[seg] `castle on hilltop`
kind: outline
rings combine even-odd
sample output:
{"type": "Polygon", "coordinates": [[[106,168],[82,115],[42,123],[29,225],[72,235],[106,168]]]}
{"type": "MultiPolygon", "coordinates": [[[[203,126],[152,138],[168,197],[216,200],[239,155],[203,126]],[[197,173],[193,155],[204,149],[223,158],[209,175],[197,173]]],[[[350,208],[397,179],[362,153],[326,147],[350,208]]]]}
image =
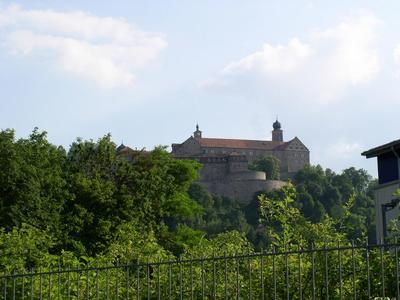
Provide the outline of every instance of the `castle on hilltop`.
{"type": "Polygon", "coordinates": [[[194,159],[201,163],[203,167],[200,172],[200,176],[199,183],[207,188],[210,192],[247,202],[251,200],[255,192],[262,190],[270,190],[282,187],[286,182],[275,180],[267,180],[264,172],[248,170],[249,164],[259,157],[267,155],[271,155],[279,159],[280,163],[280,175],[281,179],[286,180],[292,176],[310,162],[309,151],[305,145],[296,137],[287,142],[283,141],[283,133],[280,122],[277,119],[273,124],[272,141],[262,140],[226,139],[218,138],[205,138],[203,137],[198,125],[196,125],[196,131],[187,140],[180,144],[172,144],[172,154],[179,159],[194,159]]]}

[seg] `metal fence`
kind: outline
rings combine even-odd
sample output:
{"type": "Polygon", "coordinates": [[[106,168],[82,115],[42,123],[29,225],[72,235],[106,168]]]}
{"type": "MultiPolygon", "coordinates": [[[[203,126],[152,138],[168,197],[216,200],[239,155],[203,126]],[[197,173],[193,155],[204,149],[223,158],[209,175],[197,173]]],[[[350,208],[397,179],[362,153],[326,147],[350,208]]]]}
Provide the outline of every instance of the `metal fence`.
{"type": "Polygon", "coordinates": [[[61,268],[37,272],[15,273],[0,276],[1,292],[0,299],[400,299],[399,286],[399,270],[398,251],[400,244],[396,243],[373,245],[337,244],[333,247],[331,243],[318,248],[311,246],[305,249],[299,247],[283,248],[273,247],[270,251],[203,258],[183,257],[179,260],[138,262],[127,264],[117,264],[99,267],[87,266],[83,268],[61,268]]]}

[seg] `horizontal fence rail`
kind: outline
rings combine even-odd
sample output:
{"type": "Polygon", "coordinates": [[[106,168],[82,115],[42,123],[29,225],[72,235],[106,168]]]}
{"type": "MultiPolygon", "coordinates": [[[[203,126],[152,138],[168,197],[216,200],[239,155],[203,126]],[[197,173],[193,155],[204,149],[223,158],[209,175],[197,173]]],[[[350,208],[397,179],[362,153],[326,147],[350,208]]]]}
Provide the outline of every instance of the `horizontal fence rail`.
{"type": "Polygon", "coordinates": [[[400,299],[399,284],[399,269],[398,250],[400,246],[397,242],[392,244],[368,245],[341,245],[318,248],[311,246],[307,249],[298,249],[273,248],[269,251],[258,253],[238,254],[204,258],[194,258],[186,257],[176,260],[139,262],[98,267],[90,266],[83,268],[55,269],[7,274],[0,275],[1,292],[0,299],[182,299],[400,299]]]}

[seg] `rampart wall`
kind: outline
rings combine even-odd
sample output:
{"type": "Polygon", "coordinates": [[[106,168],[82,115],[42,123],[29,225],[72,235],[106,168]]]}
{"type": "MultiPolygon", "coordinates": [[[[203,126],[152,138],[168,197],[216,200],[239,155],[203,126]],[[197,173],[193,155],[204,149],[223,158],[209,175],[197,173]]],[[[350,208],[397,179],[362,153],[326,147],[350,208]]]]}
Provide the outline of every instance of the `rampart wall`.
{"type": "Polygon", "coordinates": [[[198,183],[205,187],[209,192],[234,199],[236,199],[243,203],[249,203],[253,199],[254,195],[257,191],[269,191],[283,187],[287,183],[283,181],[273,180],[228,180],[223,182],[207,181],[199,181],[198,183]]]}

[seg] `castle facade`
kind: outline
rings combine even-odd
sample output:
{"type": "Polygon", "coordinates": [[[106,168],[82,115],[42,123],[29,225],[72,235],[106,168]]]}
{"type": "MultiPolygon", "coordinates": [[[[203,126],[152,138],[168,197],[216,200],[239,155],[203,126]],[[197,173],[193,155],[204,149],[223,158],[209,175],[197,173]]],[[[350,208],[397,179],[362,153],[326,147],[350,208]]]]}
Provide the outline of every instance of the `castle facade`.
{"type": "Polygon", "coordinates": [[[281,179],[285,180],[293,176],[297,171],[301,169],[310,162],[310,153],[306,146],[296,137],[287,142],[283,141],[283,131],[280,123],[277,121],[273,123],[272,140],[254,140],[211,138],[204,138],[197,124],[196,131],[186,140],[180,144],[172,144],[172,154],[179,159],[195,159],[204,166],[201,170],[199,183],[206,187],[210,192],[247,202],[251,200],[255,192],[262,190],[269,190],[282,187],[286,182],[274,180],[267,180],[264,172],[248,170],[249,164],[261,156],[270,155],[279,159],[280,163],[280,173],[281,179]]]}

